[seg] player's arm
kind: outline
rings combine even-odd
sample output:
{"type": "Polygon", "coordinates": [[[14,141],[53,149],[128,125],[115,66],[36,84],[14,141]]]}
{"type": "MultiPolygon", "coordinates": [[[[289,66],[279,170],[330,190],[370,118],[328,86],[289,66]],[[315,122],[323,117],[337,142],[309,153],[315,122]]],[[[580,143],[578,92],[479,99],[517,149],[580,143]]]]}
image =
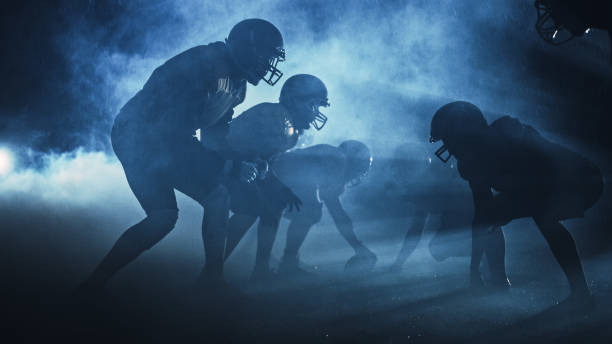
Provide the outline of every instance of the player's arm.
{"type": "Polygon", "coordinates": [[[323,200],[339,232],[343,237],[355,251],[358,254],[364,252],[370,252],[357,237],[354,230],[352,221],[346,212],[341,203],[338,196],[328,196],[323,200]]]}
{"type": "Polygon", "coordinates": [[[472,283],[480,284],[480,275],[479,268],[486,243],[486,235],[491,226],[490,220],[488,221],[490,209],[492,202],[493,196],[489,185],[480,181],[470,181],[469,184],[473,195],[474,209],[474,218],[472,224],[472,248],[470,268],[472,283]]]}

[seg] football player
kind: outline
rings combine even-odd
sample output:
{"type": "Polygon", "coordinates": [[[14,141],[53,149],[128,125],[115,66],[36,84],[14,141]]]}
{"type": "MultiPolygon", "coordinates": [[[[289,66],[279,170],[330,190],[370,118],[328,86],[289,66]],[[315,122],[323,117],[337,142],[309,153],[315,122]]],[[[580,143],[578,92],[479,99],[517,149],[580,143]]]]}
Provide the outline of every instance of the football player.
{"type": "Polygon", "coordinates": [[[576,37],[580,37],[587,33],[592,29],[601,29],[607,31],[612,47],[612,3],[607,0],[535,0],[534,4],[536,8],[537,12],[536,30],[543,40],[553,45],[559,45],[567,42],[576,37]]]}
{"type": "MultiPolygon", "coordinates": [[[[582,156],[566,148],[545,139],[534,128],[506,115],[488,124],[479,108],[468,102],[458,101],[444,105],[434,115],[431,123],[430,142],[442,141],[443,145],[435,153],[444,163],[453,155],[457,161],[459,174],[468,182],[472,192],[475,211],[472,232],[472,248],[470,272],[472,286],[479,288],[482,283],[479,271],[480,260],[485,250],[489,259],[505,249],[503,233],[498,228],[517,218],[531,217],[546,240],[554,256],[566,275],[571,289],[570,299],[579,300],[590,295],[574,240],[560,221],[583,216],[585,211],[594,205],[602,193],[603,181],[599,168],[582,156]]],[[[500,255],[494,259],[505,259],[500,255]]]]}
{"type": "MultiPolygon", "coordinates": [[[[326,205],[340,233],[354,250],[355,254],[347,263],[346,267],[350,270],[363,269],[370,269],[375,265],[377,258],[357,237],[353,229],[352,221],[344,209],[340,201],[340,197],[344,192],[346,186],[356,186],[370,170],[372,159],[369,149],[361,142],[352,140],[342,142],[338,147],[322,144],[295,150],[278,156],[271,164],[271,168],[282,182],[292,189],[302,202],[302,206],[299,212],[286,212],[291,221],[287,233],[287,239],[284,252],[279,268],[279,272],[291,274],[302,272],[299,266],[299,250],[312,226],[321,220],[323,202],[326,205]]],[[[228,255],[237,244],[244,233],[235,231],[229,233],[228,250],[228,255]]],[[[264,247],[258,241],[258,252],[265,249],[265,256],[269,259],[274,237],[268,237],[264,247]]],[[[269,271],[269,261],[264,261],[265,267],[260,268],[269,271]]]]}
{"type": "MultiPolygon", "coordinates": [[[[233,164],[217,153],[206,149],[194,138],[195,131],[200,128],[203,135],[225,136],[234,108],[244,100],[247,82],[256,85],[262,80],[273,86],[283,74],[276,67],[285,57],[281,33],[273,24],[261,19],[248,19],[240,22],[232,28],[225,42],[217,42],[191,48],[168,60],[154,71],[141,90],[124,105],[115,120],[111,136],[113,149],[122,165],[129,185],[147,215],[143,220],[126,230],[79,290],[100,290],[115,273],[157,243],[172,230],[177,220],[178,211],[174,188],[205,206],[212,198],[216,204],[223,203],[225,195],[219,182],[224,170],[248,176],[254,172],[251,166],[239,163],[233,164]]],[[[206,249],[206,267],[209,278],[222,283],[223,252],[226,234],[223,216],[204,217],[202,230],[206,249]]]]}
{"type": "MultiPolygon", "coordinates": [[[[241,158],[252,163],[259,171],[258,177],[253,176],[252,182],[246,183],[231,180],[226,184],[231,198],[231,209],[234,213],[230,219],[228,229],[229,234],[228,245],[233,246],[237,244],[236,237],[240,237],[260,218],[257,232],[258,246],[254,276],[265,278],[268,272],[268,261],[283,209],[287,206],[291,209],[299,210],[302,201],[275,175],[274,169],[268,169],[268,161],[278,154],[293,148],[304,131],[313,127],[317,130],[322,130],[328,118],[320,112],[320,108],[329,106],[328,92],[324,83],[315,76],[307,74],[297,74],[287,79],[282,87],[278,103],[261,103],[247,110],[232,121],[224,144],[232,150],[240,153],[241,158]]],[[[216,147],[216,142],[204,142],[208,147],[216,147]]]]}

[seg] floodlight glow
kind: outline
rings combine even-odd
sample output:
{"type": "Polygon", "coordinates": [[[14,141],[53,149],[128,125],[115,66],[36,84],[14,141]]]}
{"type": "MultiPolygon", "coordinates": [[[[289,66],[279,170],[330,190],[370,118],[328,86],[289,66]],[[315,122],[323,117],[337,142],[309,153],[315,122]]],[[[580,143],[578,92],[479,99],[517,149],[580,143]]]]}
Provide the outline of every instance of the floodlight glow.
{"type": "Polygon", "coordinates": [[[13,167],[13,159],[12,154],[8,150],[1,148],[0,149],[0,176],[6,175],[12,171],[13,167]]]}

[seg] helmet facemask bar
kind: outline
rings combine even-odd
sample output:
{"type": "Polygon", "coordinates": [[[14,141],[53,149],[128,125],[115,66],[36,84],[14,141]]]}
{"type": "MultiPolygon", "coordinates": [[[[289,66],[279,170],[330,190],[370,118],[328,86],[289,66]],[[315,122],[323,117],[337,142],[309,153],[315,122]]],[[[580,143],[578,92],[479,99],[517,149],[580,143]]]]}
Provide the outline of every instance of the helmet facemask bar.
{"type": "MultiPolygon", "coordinates": [[[[444,144],[438,148],[434,153],[443,163],[447,163],[453,155],[448,151],[448,148],[444,144]]],[[[429,142],[432,143],[439,141],[438,139],[434,139],[433,137],[430,137],[429,142]]]]}
{"type": "Polygon", "coordinates": [[[280,48],[276,50],[276,55],[271,57],[267,57],[261,56],[258,60],[256,71],[257,76],[262,80],[273,87],[281,78],[283,74],[277,67],[278,63],[285,61],[285,53],[284,49],[280,48]]]}
{"type": "Polygon", "coordinates": [[[319,111],[319,107],[322,106],[326,107],[330,106],[329,102],[326,99],[321,101],[318,105],[313,105],[313,110],[314,116],[312,122],[311,120],[311,125],[318,131],[322,129],[325,125],[328,119],[329,118],[319,111]]]}
{"type": "Polygon", "coordinates": [[[534,4],[536,8],[537,12],[536,30],[541,38],[548,43],[554,45],[561,45],[569,41],[576,36],[568,30],[562,25],[555,22],[555,20],[552,16],[552,12],[548,4],[541,0],[536,0],[534,4]]]}

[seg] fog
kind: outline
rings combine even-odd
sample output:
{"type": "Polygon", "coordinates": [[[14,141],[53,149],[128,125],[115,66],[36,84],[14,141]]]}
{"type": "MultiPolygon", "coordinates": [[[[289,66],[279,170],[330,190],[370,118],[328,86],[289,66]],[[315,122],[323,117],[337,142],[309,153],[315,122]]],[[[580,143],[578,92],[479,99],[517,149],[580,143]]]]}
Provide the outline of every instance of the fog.
{"type": "MultiPolygon", "coordinates": [[[[122,105],[140,90],[154,69],[176,54],[197,45],[224,40],[235,22],[256,16],[273,22],[284,35],[287,60],[279,66],[285,75],[275,87],[248,85],[246,101],[235,109],[236,116],[256,103],[277,101],[283,81],[293,74],[306,73],[318,76],[328,87],[331,106],[323,111],[329,118],[324,130],[305,133],[300,146],[324,143],[336,145],[347,139],[360,139],[371,148],[374,159],[372,171],[361,186],[348,190],[341,200],[354,220],[357,234],[379,257],[377,272],[391,263],[412,220],[411,203],[401,199],[401,191],[387,188],[395,176],[388,170],[398,146],[407,145],[431,158],[436,148],[428,143],[430,118],[437,108],[452,100],[467,100],[482,108],[488,121],[510,114],[539,129],[548,138],[581,152],[598,163],[607,177],[610,173],[607,131],[595,119],[607,116],[610,73],[607,36],[597,30],[564,46],[552,48],[540,40],[533,27],[536,15],[532,0],[513,1],[445,0],[335,2],[331,1],[134,1],[93,1],[77,6],[65,1],[60,12],[66,24],[52,39],[68,69],[66,82],[50,80],[50,87],[61,88],[75,104],[68,113],[29,112],[25,110],[0,127],[0,148],[13,158],[10,168],[0,167],[0,214],[3,219],[2,234],[7,260],[2,269],[11,277],[8,285],[38,292],[40,285],[71,289],[86,276],[124,230],[145,216],[127,183],[122,168],[111,149],[109,135],[113,120],[122,105]],[[36,128],[50,122],[48,132],[36,128]]],[[[202,209],[196,202],[177,192],[180,211],[177,226],[162,242],[121,272],[110,286],[119,290],[143,290],[155,285],[168,289],[190,286],[205,261],[200,231],[202,209]]],[[[430,214],[424,235],[401,278],[374,277],[358,287],[383,290],[359,312],[395,310],[399,301],[387,301],[387,290],[429,309],[433,306],[426,301],[466,282],[468,259],[464,256],[437,263],[428,250],[428,243],[435,233],[439,214],[430,214]]],[[[512,311],[494,321],[513,322],[563,297],[565,283],[542,241],[531,222],[523,219],[507,227],[509,272],[525,283],[511,296],[517,299],[526,294],[540,299],[535,306],[504,301],[512,311]],[[527,260],[536,257],[542,266],[533,267],[527,260]],[[537,279],[539,275],[552,278],[549,284],[537,279]]],[[[590,257],[587,273],[597,293],[609,293],[605,271],[609,256],[598,256],[607,247],[610,192],[607,186],[603,198],[584,218],[567,222],[583,254],[590,257]]],[[[344,263],[353,252],[334,228],[327,212],[308,236],[301,253],[304,262],[329,277],[341,276],[344,263]]],[[[251,230],[229,260],[225,272],[232,284],[248,279],[254,258],[255,234],[251,230]]],[[[496,310],[461,308],[460,299],[451,299],[461,318],[495,316],[496,310]]],[[[308,312],[308,317],[326,319],[351,315],[355,309],[348,300],[344,311],[308,312]]],[[[425,188],[447,173],[427,175],[416,173],[412,188],[425,188]]],[[[283,220],[273,253],[274,267],[283,248],[287,221],[283,220]]],[[[444,326],[433,318],[405,320],[416,324],[432,323],[437,330],[444,326]]],[[[431,162],[439,169],[451,169],[434,158],[431,162]]],[[[355,325],[368,323],[357,315],[355,325]]],[[[486,301],[486,308],[495,305],[495,299],[486,301]]],[[[332,305],[335,298],[321,298],[332,305]]]]}

